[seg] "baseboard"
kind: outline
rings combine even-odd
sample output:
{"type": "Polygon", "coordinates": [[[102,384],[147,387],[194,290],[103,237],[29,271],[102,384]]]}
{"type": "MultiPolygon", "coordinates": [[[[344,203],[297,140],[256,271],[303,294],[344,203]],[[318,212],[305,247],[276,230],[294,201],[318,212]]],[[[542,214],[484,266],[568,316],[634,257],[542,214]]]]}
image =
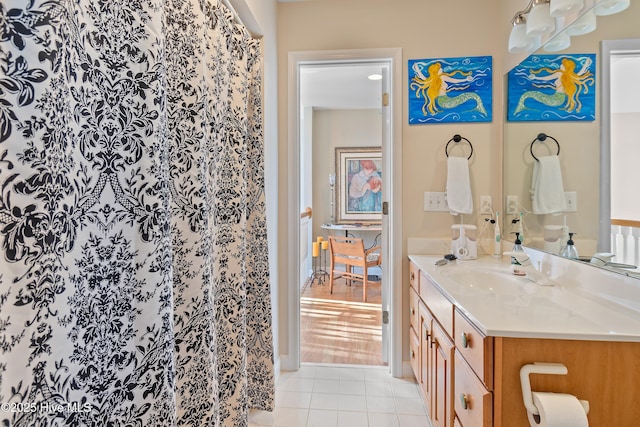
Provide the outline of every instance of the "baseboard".
{"type": "Polygon", "coordinates": [[[402,364],[402,374],[403,378],[415,378],[415,377],[410,361],[403,361],[402,364]]]}

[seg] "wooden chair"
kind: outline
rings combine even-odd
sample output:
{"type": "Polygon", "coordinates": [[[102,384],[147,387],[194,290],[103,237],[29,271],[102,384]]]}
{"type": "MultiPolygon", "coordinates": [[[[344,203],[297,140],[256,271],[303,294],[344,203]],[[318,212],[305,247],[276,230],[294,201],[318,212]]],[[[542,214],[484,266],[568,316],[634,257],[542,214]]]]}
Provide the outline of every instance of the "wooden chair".
{"type": "Polygon", "coordinates": [[[367,298],[367,287],[369,283],[368,276],[368,268],[376,266],[380,266],[382,261],[381,250],[381,246],[377,245],[369,249],[365,249],[363,240],[359,238],[329,236],[330,260],[330,293],[333,292],[334,279],[345,277],[350,285],[352,280],[362,281],[363,285],[363,301],[366,302],[367,298]],[[344,265],[346,270],[337,270],[338,264],[344,265]],[[341,275],[335,277],[336,273],[341,275]],[[354,267],[358,269],[354,271],[354,267]]]}

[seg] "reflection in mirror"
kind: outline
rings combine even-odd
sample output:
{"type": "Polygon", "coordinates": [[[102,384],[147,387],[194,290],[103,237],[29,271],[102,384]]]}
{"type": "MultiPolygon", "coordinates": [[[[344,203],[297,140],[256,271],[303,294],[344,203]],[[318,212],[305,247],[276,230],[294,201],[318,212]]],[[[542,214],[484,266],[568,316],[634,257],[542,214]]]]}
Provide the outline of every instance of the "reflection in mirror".
{"type": "MultiPolygon", "coordinates": [[[[576,54],[589,53],[596,54],[597,69],[596,98],[601,101],[600,110],[596,109],[596,120],[589,122],[510,122],[505,120],[504,133],[504,199],[517,197],[517,211],[505,213],[503,228],[506,239],[522,225],[525,231],[525,246],[534,247],[558,254],[569,231],[575,233],[574,240],[581,259],[589,261],[594,254],[613,252],[617,256],[610,262],[638,265],[637,257],[631,260],[624,257],[624,250],[611,237],[611,215],[608,209],[610,184],[618,185],[608,177],[606,168],[601,175],[600,168],[601,158],[606,162],[607,156],[601,156],[600,128],[604,123],[602,116],[609,107],[602,104],[608,97],[608,93],[601,92],[607,86],[602,80],[600,44],[602,40],[640,38],[640,2],[632,2],[626,11],[613,15],[597,17],[597,30],[584,35],[571,37],[571,47],[555,54],[565,53],[576,54]],[[533,215],[530,191],[532,180],[534,159],[530,151],[530,143],[541,133],[554,136],[561,146],[560,161],[565,191],[573,195],[574,210],[555,214],[533,215]],[[560,234],[560,241],[545,245],[545,230],[550,241],[560,234]],[[522,224],[518,223],[522,213],[522,224]]],[[[555,154],[556,146],[552,141],[536,144],[536,156],[555,154]]],[[[506,107],[507,79],[505,75],[504,88],[506,107]]],[[[628,237],[627,242],[637,241],[638,237],[628,237]]],[[[544,54],[542,47],[537,53],[544,54]]],[[[634,122],[640,123],[637,115],[634,122]]],[[[612,138],[616,135],[612,128],[612,138]]]]}
{"type": "Polygon", "coordinates": [[[637,167],[637,160],[640,156],[640,147],[637,143],[637,136],[640,132],[640,85],[637,80],[640,73],[640,39],[625,39],[621,40],[604,40],[601,47],[602,53],[602,74],[603,78],[601,154],[601,193],[605,195],[608,190],[610,194],[601,205],[601,217],[610,219],[610,224],[601,221],[600,234],[604,243],[609,236],[610,246],[603,245],[599,248],[616,254],[615,261],[625,264],[639,265],[640,247],[640,202],[637,197],[637,184],[640,180],[640,172],[637,167]],[[605,180],[609,185],[605,186],[605,180]]]}

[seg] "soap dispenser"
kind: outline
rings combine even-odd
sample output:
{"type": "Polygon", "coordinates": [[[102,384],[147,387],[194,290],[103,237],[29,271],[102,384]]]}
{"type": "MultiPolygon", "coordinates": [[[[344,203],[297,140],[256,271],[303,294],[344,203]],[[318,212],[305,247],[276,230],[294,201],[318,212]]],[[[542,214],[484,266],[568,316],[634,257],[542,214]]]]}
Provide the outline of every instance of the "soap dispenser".
{"type": "Polygon", "coordinates": [[[512,252],[524,252],[524,250],[522,246],[522,243],[520,239],[520,234],[519,232],[515,232],[516,237],[513,248],[512,247],[512,252]]]}
{"type": "Polygon", "coordinates": [[[569,238],[565,247],[562,249],[561,256],[564,257],[572,259],[578,259],[579,257],[578,252],[574,244],[573,237],[574,233],[569,233],[569,238]]]}
{"type": "Polygon", "coordinates": [[[521,263],[518,258],[520,254],[524,254],[524,250],[521,243],[519,236],[520,232],[515,232],[516,238],[512,250],[509,254],[511,255],[511,263],[512,273],[516,275],[524,275],[525,273],[520,269],[521,263]]]}

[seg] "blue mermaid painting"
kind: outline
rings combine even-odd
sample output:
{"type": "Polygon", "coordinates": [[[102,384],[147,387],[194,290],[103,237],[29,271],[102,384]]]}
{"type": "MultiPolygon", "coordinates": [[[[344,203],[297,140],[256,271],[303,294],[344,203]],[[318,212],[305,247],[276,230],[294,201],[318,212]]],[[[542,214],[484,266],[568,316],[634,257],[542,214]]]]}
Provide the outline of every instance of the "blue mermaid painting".
{"type": "Polygon", "coordinates": [[[492,118],[492,57],[488,56],[476,57],[409,60],[408,64],[409,72],[409,124],[441,123],[452,122],[490,122],[492,118]]]}
{"type": "Polygon", "coordinates": [[[532,55],[511,71],[508,76],[508,110],[507,117],[509,121],[595,121],[595,54],[572,54],[570,55],[532,55]]]}

